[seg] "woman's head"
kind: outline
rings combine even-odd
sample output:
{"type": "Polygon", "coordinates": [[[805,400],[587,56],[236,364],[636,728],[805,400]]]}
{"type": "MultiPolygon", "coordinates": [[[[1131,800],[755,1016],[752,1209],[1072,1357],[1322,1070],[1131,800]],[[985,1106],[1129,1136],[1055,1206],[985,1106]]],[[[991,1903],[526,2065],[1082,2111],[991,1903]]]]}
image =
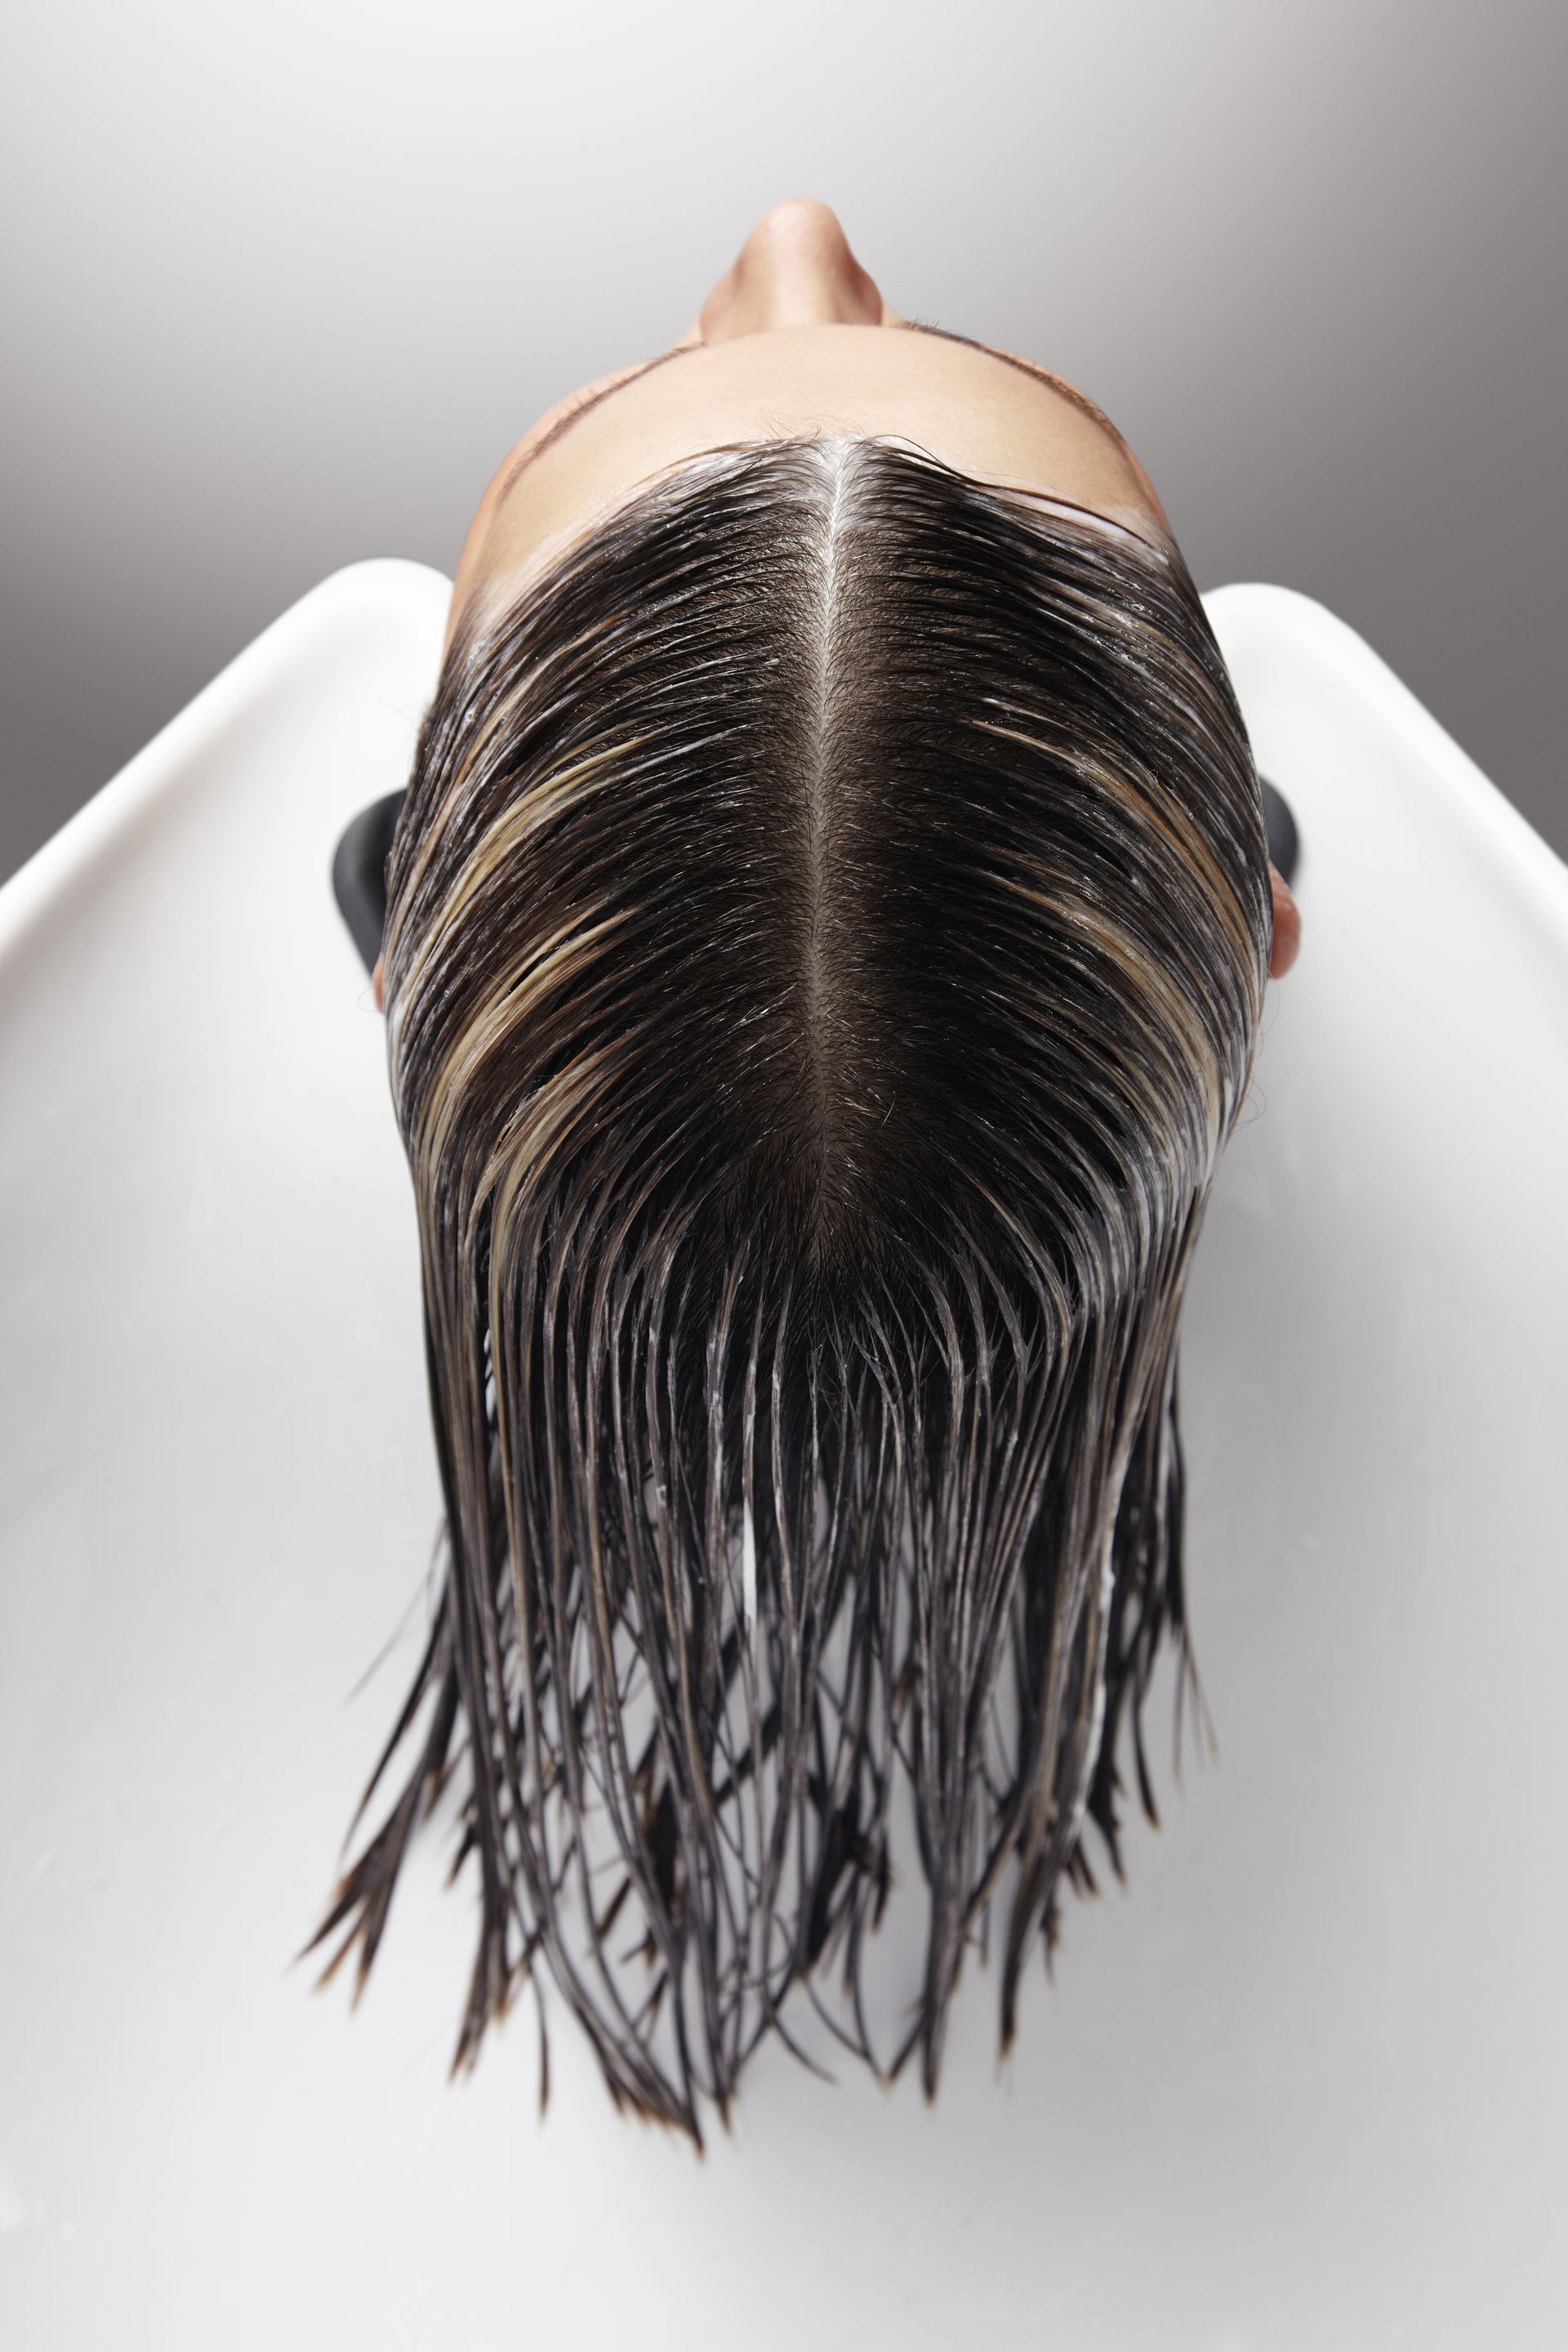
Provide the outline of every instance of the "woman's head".
{"type": "Polygon", "coordinates": [[[660,464],[534,565],[471,566],[394,852],[385,961],[393,1088],[418,1202],[433,1408],[448,1520],[449,1573],[418,1692],[431,1714],[402,1802],[346,1884],[340,1909],[373,1952],[409,1827],[462,1725],[484,1917],[464,2047],[541,1951],[623,2098],[695,2129],[702,2093],[724,2102],[751,2048],[834,1969],[833,2027],[879,2063],[918,2050],[930,2084],[963,1950],[998,1916],[1005,2033],[1011,2031],[1019,1969],[1094,1821],[1115,1851],[1118,1726],[1136,1714],[1161,1635],[1182,1631],[1175,1340],[1184,1283],[1215,1163],[1246,1088],[1270,942],[1269,883],[1257,780],[1222,662],[1160,519],[968,473],[892,430],[811,434],[751,435],[660,464]],[[867,1936],[893,1893],[920,1956],[904,2045],[867,2008],[867,1936]]]}
{"type": "Polygon", "coordinates": [[[546,563],[658,475],[713,447],[820,436],[901,439],[973,478],[1042,491],[1124,520],[1149,537],[1168,540],[1168,526],[1151,483],[1126,444],[1090,401],[1044,368],[899,317],[855,259],[833,215],[819,204],[777,205],[753,229],[734,266],[710,293],[695,323],[665,352],[601,378],[547,412],[508,454],[485,494],[465,544],[453,602],[453,625],[476,602],[493,610],[513,600],[546,563]]]}
{"type": "MultiPolygon", "coordinates": [[[[820,203],[797,200],[773,206],[757,224],[684,334],[665,352],[596,379],[552,406],[508,452],[479,502],[462,549],[449,612],[447,647],[460,626],[503,614],[558,560],[657,477],[714,447],[827,435],[900,440],[980,480],[1061,499],[1124,524],[1157,548],[1173,546],[1166,517],[1146,472],[1107,417],[1076,388],[1036,363],[900,318],[853,255],[835,215],[820,203]]],[[[1287,888],[1275,877],[1274,971],[1285,971],[1295,953],[1300,924],[1287,888]]]]}

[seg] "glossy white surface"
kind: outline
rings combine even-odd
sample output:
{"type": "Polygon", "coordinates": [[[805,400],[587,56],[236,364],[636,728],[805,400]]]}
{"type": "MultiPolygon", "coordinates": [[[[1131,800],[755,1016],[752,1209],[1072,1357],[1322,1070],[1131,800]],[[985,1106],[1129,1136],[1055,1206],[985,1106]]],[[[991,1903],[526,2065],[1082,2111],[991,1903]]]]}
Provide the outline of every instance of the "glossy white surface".
{"type": "Polygon", "coordinates": [[[880,2347],[1005,2342],[1101,2352],[1342,2352],[1377,2346],[1554,2347],[1568,2340],[1568,2029],[1564,2022],[1568,1608],[1560,1486],[1568,1402],[1568,875],[1363,645],[1321,610],[1274,588],[1227,589],[1211,603],[1260,754],[1302,824],[1303,960],[1272,1003],[1254,1101],[1226,1160],[1202,1251],[1184,1352],[1194,1632],[1222,1753],[1131,1839],[1129,1887],[1069,1907],[1055,1986],[1033,1984],[1016,2060],[995,2069],[994,1979],[965,1987],[938,2108],[851,2076],[826,2089],[777,2054],[757,2063],[736,2131],[705,2158],[613,2118],[587,2059],[558,2017],[549,2120],[535,2117],[535,2040],[526,2004],[461,2088],[445,2080],[468,1948],[469,1907],[426,1837],[361,2012],[291,1968],[407,1666],[437,1505],[423,1392],[411,1213],[385,1094],[380,1025],[326,879],[347,816],[400,782],[437,652],[446,583],[412,565],[373,564],[337,575],[264,636],[0,896],[0,2343],[16,2352],[204,2352],[230,2347],[880,2347]],[[402,1640],[361,1695],[350,1694],[401,1622],[402,1640]]]}

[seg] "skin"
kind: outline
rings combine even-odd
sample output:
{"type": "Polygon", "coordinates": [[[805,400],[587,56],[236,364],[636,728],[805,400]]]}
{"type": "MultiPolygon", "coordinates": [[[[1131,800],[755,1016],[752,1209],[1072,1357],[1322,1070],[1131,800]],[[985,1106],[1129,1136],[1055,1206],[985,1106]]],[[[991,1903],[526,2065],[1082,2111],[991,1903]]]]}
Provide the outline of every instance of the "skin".
{"type": "MultiPolygon", "coordinates": [[[[595,380],[542,416],[507,455],[482,498],[462,548],[448,621],[447,643],[465,614],[512,603],[534,578],[654,478],[714,447],[818,434],[900,437],[969,476],[1089,509],[1157,543],[1173,544],[1169,523],[1149,478],[1115,428],[1081,393],[1033,362],[914,327],[892,310],[851,250],[835,214],[821,203],[795,199],[774,207],[759,221],[686,331],[665,354],[595,380]]],[[[1279,978],[1296,960],[1301,923],[1289,887],[1271,867],[1274,918],[1270,975],[1279,978]]],[[[374,975],[376,1004],[383,1003],[380,962],[374,975]]]]}

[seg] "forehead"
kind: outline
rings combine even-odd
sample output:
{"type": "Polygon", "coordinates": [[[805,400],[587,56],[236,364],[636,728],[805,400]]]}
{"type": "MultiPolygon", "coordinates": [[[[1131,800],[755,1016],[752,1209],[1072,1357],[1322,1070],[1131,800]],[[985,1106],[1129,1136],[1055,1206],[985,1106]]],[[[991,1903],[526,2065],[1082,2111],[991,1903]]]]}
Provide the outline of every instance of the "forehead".
{"type": "Polygon", "coordinates": [[[706,450],[750,443],[823,436],[903,438],[963,474],[1058,497],[1163,535],[1163,519],[1146,477],[1113,427],[1079,393],[1025,363],[943,335],[887,328],[834,326],[779,331],[684,349],[609,387],[582,412],[529,437],[504,465],[478,519],[468,586],[504,580],[515,584],[657,475],[706,450]]]}

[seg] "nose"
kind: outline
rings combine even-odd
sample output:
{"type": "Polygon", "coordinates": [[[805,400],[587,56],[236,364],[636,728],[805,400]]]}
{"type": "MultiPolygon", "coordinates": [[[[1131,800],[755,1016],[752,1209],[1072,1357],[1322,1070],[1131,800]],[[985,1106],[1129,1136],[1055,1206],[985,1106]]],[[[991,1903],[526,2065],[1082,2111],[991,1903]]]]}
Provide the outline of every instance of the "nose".
{"type": "Polygon", "coordinates": [[[826,203],[794,198],[772,207],[751,230],[734,264],[711,290],[699,316],[698,333],[701,341],[714,342],[779,328],[839,323],[886,324],[893,320],[875,282],[855,257],[837,217],[826,203]]]}

